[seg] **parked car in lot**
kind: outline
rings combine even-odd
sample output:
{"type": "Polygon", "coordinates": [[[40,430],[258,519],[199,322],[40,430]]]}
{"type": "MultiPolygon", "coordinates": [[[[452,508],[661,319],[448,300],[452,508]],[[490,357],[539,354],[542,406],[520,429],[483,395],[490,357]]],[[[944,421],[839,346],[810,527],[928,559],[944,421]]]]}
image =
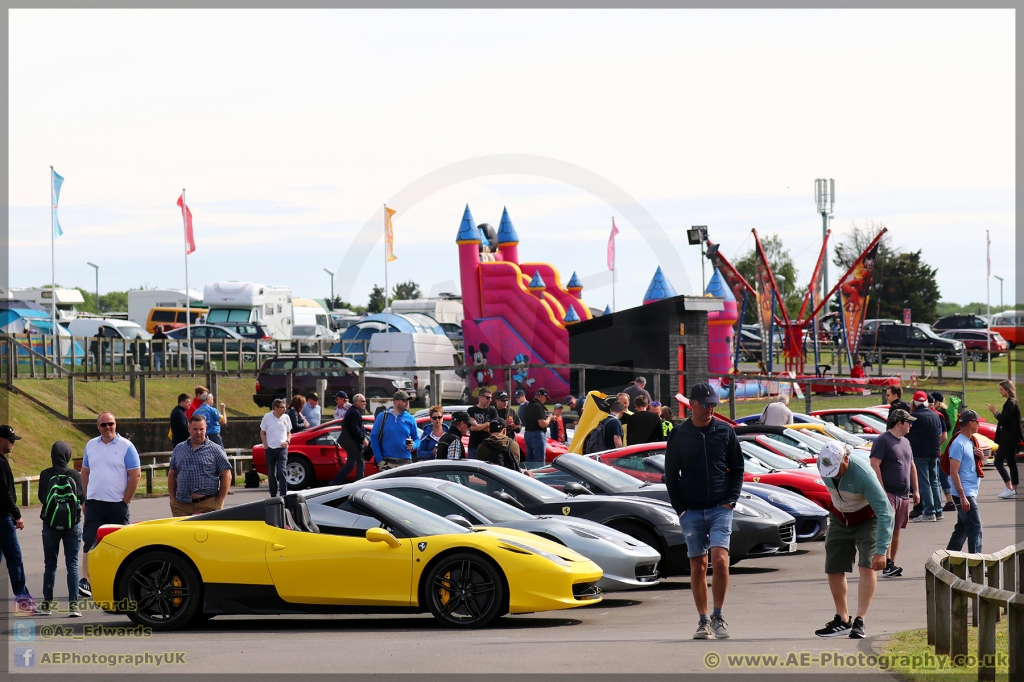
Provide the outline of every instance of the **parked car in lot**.
{"type": "Polygon", "coordinates": [[[180,342],[188,342],[195,350],[207,353],[212,359],[217,359],[215,354],[227,351],[229,359],[234,353],[236,358],[240,345],[243,353],[243,361],[254,361],[257,345],[261,353],[272,353],[276,351],[272,342],[253,339],[247,339],[231,329],[218,325],[200,324],[187,328],[183,327],[167,332],[167,338],[180,342]]]}
{"type": "Polygon", "coordinates": [[[993,331],[999,332],[1002,337],[1007,341],[1011,349],[1016,347],[1017,345],[1024,344],[1024,311],[1007,310],[992,316],[989,328],[993,331]]]}
{"type": "Polygon", "coordinates": [[[962,342],[967,350],[968,357],[975,360],[986,359],[989,355],[996,356],[1003,354],[1009,349],[1009,344],[998,332],[986,330],[949,330],[938,335],[941,337],[962,342]]]}
{"type": "MultiPolygon", "coordinates": [[[[613,467],[587,456],[567,454],[556,459],[550,467],[533,470],[534,476],[541,482],[579,497],[588,496],[629,495],[663,503],[673,512],[666,484],[641,481],[613,467]]],[[[758,499],[745,499],[738,502],[734,510],[732,535],[730,545],[730,563],[734,564],[741,560],[789,553],[796,550],[795,522],[793,517],[779,509],[758,499]]]]}
{"type": "Polygon", "coordinates": [[[102,350],[105,355],[104,364],[122,365],[127,352],[129,364],[145,364],[149,351],[149,341],[153,336],[138,324],[123,319],[103,318],[76,318],[61,323],[73,337],[95,337],[102,327],[105,336],[103,340],[91,339],[87,351],[95,356],[97,341],[102,343],[102,350]]]}
{"type": "MultiPolygon", "coordinates": [[[[288,370],[293,370],[293,394],[307,394],[316,390],[316,379],[327,379],[327,396],[344,390],[350,397],[359,392],[359,363],[347,357],[337,356],[280,355],[264,361],[257,378],[253,400],[259,407],[270,407],[274,399],[285,397],[288,370]]],[[[406,390],[415,401],[416,392],[411,381],[403,377],[367,371],[365,375],[366,397],[383,399],[391,397],[399,389],[406,390]]]]}
{"type": "Polygon", "coordinates": [[[971,314],[954,314],[939,318],[932,326],[935,331],[958,330],[985,330],[989,328],[988,322],[983,318],[979,316],[971,314]]]}
{"type": "MultiPolygon", "coordinates": [[[[745,472],[745,481],[743,485],[741,498],[748,499],[754,497],[774,506],[794,517],[796,525],[797,543],[822,539],[827,529],[827,511],[802,495],[767,483],[756,483],[745,472]]],[[[641,481],[656,484],[664,483],[664,461],[665,443],[645,443],[590,455],[596,460],[613,467],[641,481]]]]}
{"type": "Polygon", "coordinates": [[[529,513],[542,516],[580,517],[606,525],[639,540],[657,550],[661,556],[659,563],[661,576],[681,575],[690,571],[685,542],[678,518],[670,506],[657,500],[626,496],[569,495],[544,484],[532,477],[477,460],[436,460],[416,463],[378,473],[380,478],[431,477],[463,485],[521,508],[529,513]]]}
{"type": "Polygon", "coordinates": [[[494,528],[537,536],[565,546],[595,562],[605,573],[596,586],[603,590],[627,590],[655,585],[659,582],[657,568],[660,555],[655,549],[625,534],[589,520],[562,516],[535,516],[516,507],[462,485],[433,478],[409,477],[396,479],[376,478],[305,494],[312,518],[322,533],[344,534],[351,524],[350,515],[338,509],[351,494],[362,489],[379,490],[435,514],[480,530],[494,528]]]}
{"type": "Polygon", "coordinates": [[[430,613],[444,626],[461,629],[485,626],[507,613],[529,613],[596,604],[602,599],[597,584],[603,573],[597,564],[563,545],[515,530],[493,529],[473,531],[379,490],[356,490],[339,508],[351,521],[338,533],[321,533],[300,493],[259,500],[189,517],[155,520],[121,526],[107,525],[98,530],[96,547],[90,554],[90,577],[96,601],[112,612],[122,612],[135,623],[158,632],[182,629],[221,614],[430,613]]]}
{"type": "MultiPolygon", "coordinates": [[[[924,325],[916,324],[885,324],[879,326],[873,331],[862,335],[859,348],[862,355],[871,361],[878,356],[876,349],[891,353],[905,352],[917,354],[924,350],[925,357],[935,363],[948,366],[957,365],[965,345],[960,341],[941,337],[924,325]]],[[[892,358],[883,354],[882,362],[887,363],[892,358]]]]}
{"type": "Polygon", "coordinates": [[[226,321],[224,322],[218,322],[217,326],[230,330],[242,337],[248,339],[260,340],[272,342],[273,338],[270,334],[269,330],[261,324],[257,323],[226,321]]]}

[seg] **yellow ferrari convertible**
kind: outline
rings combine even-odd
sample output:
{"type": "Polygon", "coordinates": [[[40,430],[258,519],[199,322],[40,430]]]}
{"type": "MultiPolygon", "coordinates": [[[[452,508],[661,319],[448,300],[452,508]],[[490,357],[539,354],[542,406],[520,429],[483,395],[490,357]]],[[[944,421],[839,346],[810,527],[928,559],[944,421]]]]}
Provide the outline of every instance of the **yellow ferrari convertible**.
{"type": "Polygon", "coordinates": [[[102,526],[89,558],[93,600],[108,612],[125,613],[136,623],[161,631],[180,629],[198,620],[224,614],[344,613],[403,613],[428,611],[444,625],[458,628],[483,627],[504,614],[546,611],[593,604],[602,599],[596,585],[603,573],[595,563],[563,546],[529,534],[499,529],[471,530],[382,492],[360,489],[346,503],[352,522],[350,528],[332,528],[332,534],[319,533],[301,495],[293,493],[190,517],[149,521],[127,526],[102,526]]]}

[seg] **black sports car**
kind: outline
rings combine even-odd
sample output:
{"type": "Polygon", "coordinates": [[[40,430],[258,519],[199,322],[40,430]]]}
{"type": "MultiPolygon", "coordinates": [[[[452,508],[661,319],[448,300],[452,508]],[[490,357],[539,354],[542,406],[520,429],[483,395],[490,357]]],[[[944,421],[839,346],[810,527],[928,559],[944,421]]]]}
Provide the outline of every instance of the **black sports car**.
{"type": "MultiPolygon", "coordinates": [[[[666,485],[642,481],[590,457],[567,453],[556,458],[551,466],[533,471],[538,481],[573,492],[591,493],[596,496],[615,495],[627,495],[640,497],[663,504],[673,514],[666,485]]],[[[794,517],[772,505],[751,497],[740,499],[733,513],[733,530],[730,542],[730,562],[734,564],[741,560],[796,552],[796,533],[794,517]]]]}
{"type": "MultiPolygon", "coordinates": [[[[689,572],[685,541],[676,515],[670,506],[658,500],[624,496],[571,495],[557,490],[531,477],[505,468],[474,460],[435,460],[415,463],[375,474],[374,478],[393,477],[426,476],[459,483],[523,509],[534,515],[561,515],[579,517],[600,523],[620,531],[643,542],[657,550],[661,554],[660,573],[665,576],[681,575],[689,572]]],[[[580,485],[579,492],[587,492],[580,485]]]]}

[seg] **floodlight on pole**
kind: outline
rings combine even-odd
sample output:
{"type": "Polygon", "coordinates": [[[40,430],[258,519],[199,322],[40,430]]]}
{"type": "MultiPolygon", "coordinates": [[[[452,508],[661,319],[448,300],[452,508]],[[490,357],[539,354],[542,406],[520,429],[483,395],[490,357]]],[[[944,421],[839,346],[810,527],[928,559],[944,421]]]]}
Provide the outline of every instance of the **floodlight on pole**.
{"type": "Polygon", "coordinates": [[[708,230],[707,226],[692,226],[687,232],[687,236],[689,245],[700,245],[701,253],[702,282],[701,291],[702,295],[705,287],[705,273],[704,262],[705,252],[704,248],[708,237],[708,230]]]}
{"type": "Polygon", "coordinates": [[[99,306],[99,297],[98,274],[99,266],[91,262],[87,262],[87,265],[93,267],[95,272],[95,299],[94,303],[96,311],[96,315],[100,313],[99,306]]]}
{"type": "MultiPolygon", "coordinates": [[[[828,221],[832,217],[834,201],[834,179],[822,179],[815,179],[815,197],[817,212],[822,215],[823,223],[823,241],[828,233],[828,221]]],[[[822,260],[823,293],[829,291],[828,282],[828,258],[822,260]]]]}
{"type": "Polygon", "coordinates": [[[999,280],[1000,284],[1000,309],[1002,310],[1004,304],[1003,301],[1003,286],[1004,278],[997,275],[992,275],[995,279],[999,280]]]}
{"type": "Polygon", "coordinates": [[[785,300],[785,296],[784,283],[788,280],[785,276],[778,273],[775,277],[776,281],[781,282],[780,289],[780,298],[783,302],[785,300]]]}
{"type": "Polygon", "coordinates": [[[331,282],[331,308],[333,311],[334,299],[334,282],[335,272],[327,268],[322,269],[330,276],[331,282]]]}

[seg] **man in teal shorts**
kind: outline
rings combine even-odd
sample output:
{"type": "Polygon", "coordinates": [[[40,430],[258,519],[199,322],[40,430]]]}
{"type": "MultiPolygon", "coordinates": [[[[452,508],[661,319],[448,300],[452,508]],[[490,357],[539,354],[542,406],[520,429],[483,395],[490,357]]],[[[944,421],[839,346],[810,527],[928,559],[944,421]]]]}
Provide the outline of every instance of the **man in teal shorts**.
{"type": "Polygon", "coordinates": [[[847,636],[858,639],[865,638],[864,619],[875,590],[876,572],[885,569],[887,551],[891,541],[894,524],[894,513],[885,492],[867,461],[850,457],[846,447],[836,440],[822,446],[817,462],[820,475],[831,496],[828,534],[825,543],[825,570],[837,612],[833,620],[814,633],[821,637],[847,636]],[[855,558],[859,569],[857,617],[851,619],[848,609],[846,573],[852,572],[855,558]]]}

